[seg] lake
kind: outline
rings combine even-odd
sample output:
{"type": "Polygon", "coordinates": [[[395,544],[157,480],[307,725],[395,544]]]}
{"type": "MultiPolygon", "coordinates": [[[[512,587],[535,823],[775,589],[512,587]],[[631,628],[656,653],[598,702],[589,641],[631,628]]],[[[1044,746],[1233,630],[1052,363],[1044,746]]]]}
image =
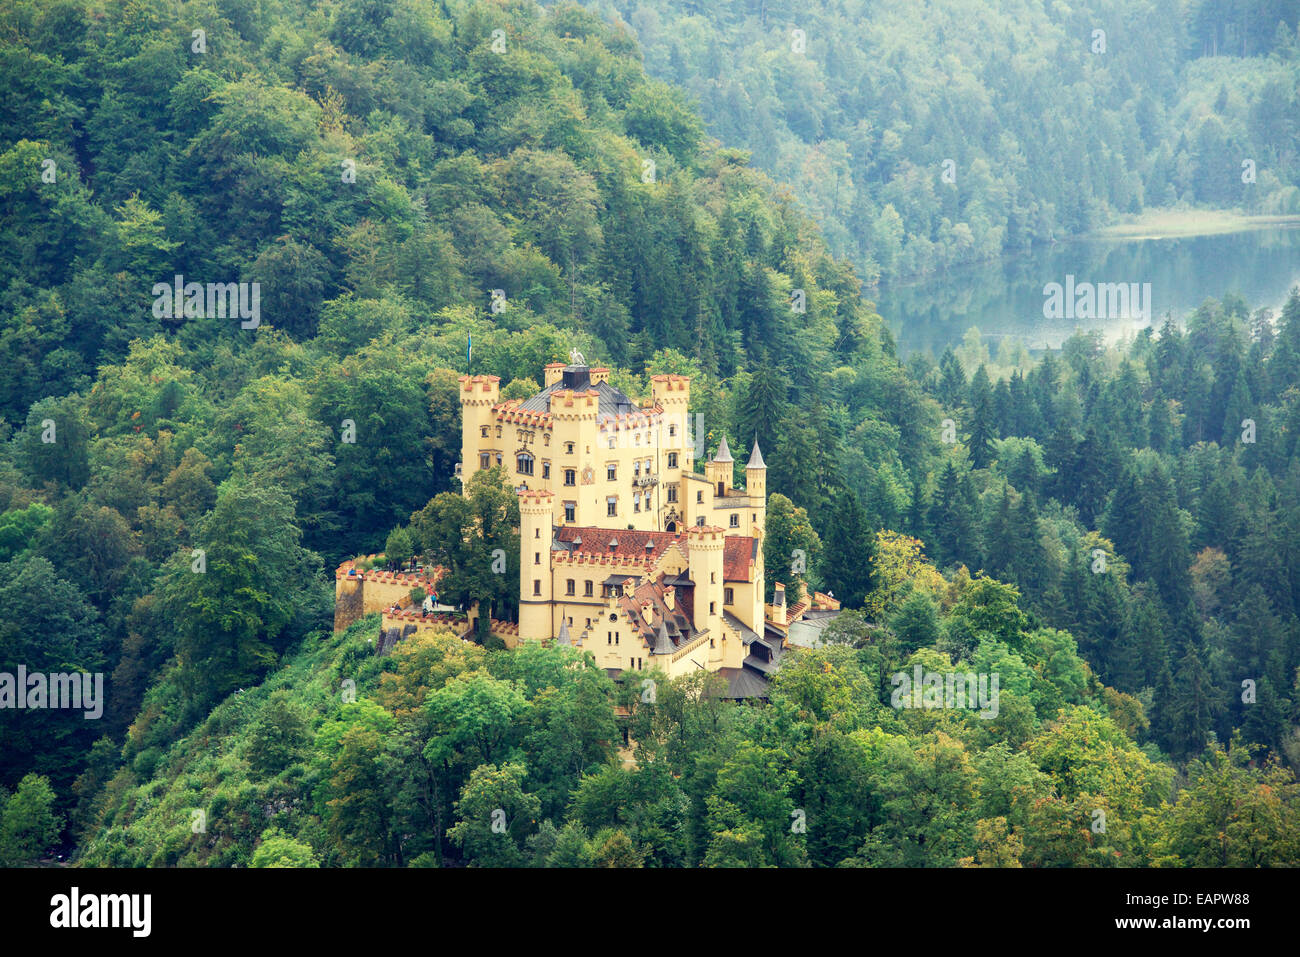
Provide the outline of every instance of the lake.
{"type": "Polygon", "coordinates": [[[1253,310],[1266,306],[1278,313],[1292,286],[1300,284],[1300,227],[1272,227],[1232,233],[1161,239],[1115,240],[1083,240],[1046,246],[992,263],[964,266],[915,283],[886,285],[863,293],[876,301],[878,311],[893,331],[901,358],[920,349],[938,357],[947,346],[959,343],[968,329],[977,326],[993,353],[1002,338],[1019,338],[1031,349],[1056,348],[1076,330],[1102,330],[1110,341],[1129,335],[1149,324],[1159,327],[1168,313],[1181,322],[1205,300],[1233,292],[1242,296],[1253,310]],[[1102,295],[1095,311],[1083,310],[1087,318],[1045,318],[1045,285],[1051,283],[1080,290],[1084,284],[1137,284],[1129,310],[1107,315],[1107,300],[1120,307],[1119,299],[1102,295]],[[1150,320],[1139,314],[1133,303],[1149,306],[1150,320]],[[1149,283],[1149,303],[1141,296],[1149,283]]]}

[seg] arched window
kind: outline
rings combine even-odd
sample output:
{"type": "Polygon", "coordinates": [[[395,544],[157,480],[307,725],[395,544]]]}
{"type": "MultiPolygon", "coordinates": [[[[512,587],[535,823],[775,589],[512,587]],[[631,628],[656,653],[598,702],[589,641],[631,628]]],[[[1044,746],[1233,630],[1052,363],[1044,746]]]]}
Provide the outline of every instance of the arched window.
{"type": "Polygon", "coordinates": [[[534,474],[534,459],[532,455],[528,453],[520,453],[517,457],[517,471],[521,474],[530,476],[534,474]]]}

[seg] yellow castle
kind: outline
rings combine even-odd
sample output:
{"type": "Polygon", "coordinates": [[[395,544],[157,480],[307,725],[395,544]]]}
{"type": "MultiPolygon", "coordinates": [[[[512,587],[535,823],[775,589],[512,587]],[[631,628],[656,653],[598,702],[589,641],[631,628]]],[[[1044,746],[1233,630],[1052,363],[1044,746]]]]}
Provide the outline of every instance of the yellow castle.
{"type": "Polygon", "coordinates": [[[703,669],[723,673],[733,698],[761,696],[785,649],[789,625],[813,604],[801,598],[788,610],[779,584],[773,605],[764,605],[763,531],[766,511],[766,466],[756,441],[745,470],[745,488],[734,487],[734,462],[724,436],[702,475],[695,472],[696,445],[688,419],[690,378],[678,375],[652,375],[650,399],[637,403],[609,383],[609,369],[589,366],[574,352],[571,363],[546,365],[544,389],[529,399],[500,401],[498,376],[480,375],[460,377],[463,416],[461,477],[467,480],[478,470],[502,465],[520,497],[521,528],[519,640],[551,640],[588,650],[610,674],[656,668],[673,677],[703,669]]]}

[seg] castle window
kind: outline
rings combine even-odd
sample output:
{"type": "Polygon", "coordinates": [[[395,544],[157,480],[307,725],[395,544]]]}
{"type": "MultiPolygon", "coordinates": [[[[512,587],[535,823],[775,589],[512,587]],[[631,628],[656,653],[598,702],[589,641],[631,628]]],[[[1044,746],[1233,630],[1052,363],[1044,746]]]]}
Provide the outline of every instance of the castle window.
{"type": "Polygon", "coordinates": [[[543,438],[543,442],[544,446],[550,446],[550,434],[544,434],[543,438]]]}
{"type": "Polygon", "coordinates": [[[540,552],[535,552],[534,559],[534,565],[540,565],[540,552]]]}
{"type": "Polygon", "coordinates": [[[703,503],[703,491],[697,491],[697,503],[703,503]]]}
{"type": "Polygon", "coordinates": [[[668,433],[670,437],[676,437],[676,428],[675,424],[670,424],[668,427],[668,433]]]}
{"type": "Polygon", "coordinates": [[[641,496],[639,492],[636,492],[633,499],[634,503],[634,512],[641,512],[641,496]]]}
{"type": "Polygon", "coordinates": [[[677,495],[679,490],[674,486],[667,486],[667,501],[670,503],[676,503],[678,499],[677,495]]]}
{"type": "Polygon", "coordinates": [[[716,602],[710,602],[709,607],[709,611],[710,615],[716,614],[716,602]]]}
{"type": "Polygon", "coordinates": [[[571,502],[566,502],[564,505],[564,509],[565,521],[570,523],[575,521],[575,516],[576,504],[571,502]]]}
{"type": "Polygon", "coordinates": [[[496,453],[495,458],[495,462],[496,466],[501,466],[503,461],[501,453],[496,453]]]}
{"type": "Polygon", "coordinates": [[[535,538],[540,538],[540,529],[535,529],[535,538]]]}
{"type": "Polygon", "coordinates": [[[592,597],[594,593],[593,590],[593,580],[586,580],[584,587],[584,597],[592,597]]]}
{"type": "Polygon", "coordinates": [[[517,456],[517,471],[521,474],[530,476],[534,474],[534,457],[527,453],[522,453],[517,456]]]}
{"type": "Polygon", "coordinates": [[[730,605],[734,604],[734,589],[730,587],[726,587],[724,590],[724,605],[730,605]]]}
{"type": "Polygon", "coordinates": [[[725,497],[726,492],[725,489],[725,482],[718,482],[718,489],[717,493],[719,497],[725,497]]]}
{"type": "Polygon", "coordinates": [[[612,632],[607,631],[607,645],[612,645],[613,641],[612,636],[612,632]]]}
{"type": "Polygon", "coordinates": [[[702,515],[697,517],[696,522],[696,526],[703,527],[705,523],[705,517],[702,515]]]}
{"type": "Polygon", "coordinates": [[[608,448],[612,450],[616,448],[616,440],[613,436],[608,439],[608,448]]]}
{"type": "Polygon", "coordinates": [[[533,596],[540,596],[540,580],[534,578],[533,583],[533,596]]]}
{"type": "Polygon", "coordinates": [[[574,442],[565,442],[565,453],[571,455],[574,451],[574,442]]]}
{"type": "Polygon", "coordinates": [[[710,584],[716,584],[716,572],[710,572],[710,584]]]}
{"type": "Polygon", "coordinates": [[[738,528],[740,526],[739,515],[736,513],[732,513],[730,516],[730,527],[734,528],[738,528]]]}
{"type": "Polygon", "coordinates": [[[564,475],[564,482],[565,486],[576,486],[576,470],[572,469],[566,469],[564,475]]]}
{"type": "Polygon", "coordinates": [[[607,480],[612,481],[616,480],[617,465],[613,464],[609,464],[607,467],[607,480]]]}
{"type": "Polygon", "coordinates": [[[550,479],[550,463],[545,460],[542,464],[542,475],[543,479],[550,479]]]}
{"type": "Polygon", "coordinates": [[[614,517],[618,515],[617,506],[617,497],[612,496],[607,498],[607,516],[614,517]]]}
{"type": "Polygon", "coordinates": [[[482,469],[486,469],[490,468],[490,453],[482,453],[480,456],[480,466],[482,469]]]}
{"type": "Polygon", "coordinates": [[[576,585],[575,580],[569,578],[566,582],[566,595],[571,596],[576,595],[576,585]]]}
{"type": "Polygon", "coordinates": [[[489,426],[481,426],[481,437],[485,438],[489,437],[489,426]]]}
{"type": "Polygon", "coordinates": [[[641,464],[640,460],[634,460],[634,477],[639,477],[641,472],[641,464]]]}
{"type": "Polygon", "coordinates": [[[498,439],[502,437],[502,427],[499,425],[495,427],[495,435],[498,439]]]}

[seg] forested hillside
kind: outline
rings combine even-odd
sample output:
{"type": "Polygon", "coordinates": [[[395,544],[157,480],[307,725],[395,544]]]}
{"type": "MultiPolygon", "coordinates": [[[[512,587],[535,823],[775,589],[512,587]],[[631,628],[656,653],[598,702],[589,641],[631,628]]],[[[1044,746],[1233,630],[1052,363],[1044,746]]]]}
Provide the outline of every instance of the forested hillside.
{"type": "Polygon", "coordinates": [[[687,94],[648,77],[630,32],[580,7],[485,0],[16,2],[0,14],[0,458],[0,670],[104,672],[104,715],[0,709],[0,864],[29,863],[57,850],[87,864],[1071,865],[1300,863],[1300,688],[1300,528],[1300,292],[1276,318],[1230,296],[1205,304],[1184,333],[1172,325],[1119,347],[1076,336],[1058,356],[983,355],[978,345],[902,365],[852,266],[830,254],[815,222],[741,151],[709,138],[687,94]],[[820,650],[790,650],[765,705],[723,703],[706,678],[662,682],[652,703],[561,647],[509,652],[442,634],[409,640],[380,657],[373,616],[334,636],[331,571],[340,560],[397,543],[457,571],[444,588],[510,606],[490,589],[488,525],[509,532],[513,495],[485,472],[467,504],[451,491],[461,443],[457,386],[472,335],[472,371],[501,375],[504,396],[532,394],[543,366],[578,347],[633,396],[658,372],[688,373],[711,452],[725,433],[740,464],[757,437],[769,468],[768,567],[785,570],[793,545],[806,549],[811,567],[782,579],[833,590],[849,608],[820,650]],[[1000,674],[998,715],[898,707],[891,676],[914,667],[1000,674]],[[260,284],[259,319],[159,313],[157,299],[179,282],[260,284]],[[509,818],[509,843],[489,826],[497,807],[509,818]],[[461,501],[470,531],[446,535],[461,501]]]}
{"type": "Polygon", "coordinates": [[[648,72],[691,93],[712,135],[751,151],[756,164],[790,187],[818,221],[834,252],[849,257],[866,280],[906,277],[1089,231],[1121,215],[1178,204],[1266,213],[1300,213],[1300,40],[1297,5],[1281,0],[1227,4],[1211,0],[1085,0],[1077,3],[885,0],[706,0],[592,0],[586,5],[628,22],[643,50],[648,72]],[[1253,161],[1253,182],[1243,180],[1245,160],[1253,161]]]}

